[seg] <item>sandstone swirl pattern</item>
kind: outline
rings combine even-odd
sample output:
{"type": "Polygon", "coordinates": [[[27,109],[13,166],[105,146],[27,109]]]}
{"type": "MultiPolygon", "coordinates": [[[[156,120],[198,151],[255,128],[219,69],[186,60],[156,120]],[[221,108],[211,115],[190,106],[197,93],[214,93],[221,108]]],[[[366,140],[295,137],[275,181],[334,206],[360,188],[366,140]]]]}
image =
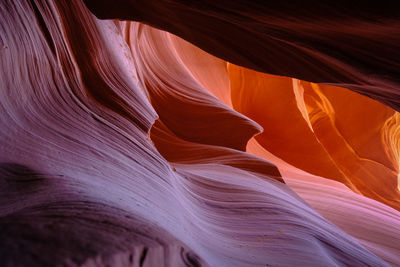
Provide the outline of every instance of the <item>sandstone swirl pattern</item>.
{"type": "MultiPolygon", "coordinates": [[[[352,34],[359,26],[328,27],[332,13],[317,28],[312,18],[299,26],[303,30],[297,35],[290,30],[298,18],[294,9],[289,8],[287,13],[276,13],[276,20],[261,16],[279,8],[233,1],[227,9],[210,1],[199,4],[186,1],[86,1],[94,16],[81,0],[5,0],[0,2],[0,257],[3,266],[298,266],[400,266],[400,222],[398,185],[399,163],[399,125],[398,56],[395,14],[387,12],[388,21],[378,21],[352,34]],[[323,32],[328,29],[336,37],[348,37],[347,43],[333,42],[327,50],[323,32]],[[217,58],[172,34],[146,25],[150,24],[179,35],[221,58],[217,58]],[[368,50],[383,46],[387,49],[370,58],[364,57],[368,50]],[[260,27],[275,34],[270,35],[254,32],[260,27]],[[360,45],[348,49],[355,38],[361,38],[360,45]],[[277,18],[284,15],[294,19],[284,23],[277,18]],[[379,102],[353,92],[348,89],[370,96],[379,102]],[[309,46],[297,46],[300,39],[309,46]],[[94,15],[104,18],[125,20],[100,20],[94,15]]],[[[367,8],[359,14],[369,14],[367,8]]]]}

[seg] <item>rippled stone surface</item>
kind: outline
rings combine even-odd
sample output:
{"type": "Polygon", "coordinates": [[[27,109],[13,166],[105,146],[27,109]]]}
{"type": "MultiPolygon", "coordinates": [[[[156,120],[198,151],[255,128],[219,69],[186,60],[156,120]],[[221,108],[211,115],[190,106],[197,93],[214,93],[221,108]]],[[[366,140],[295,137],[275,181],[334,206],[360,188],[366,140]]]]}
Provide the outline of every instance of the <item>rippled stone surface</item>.
{"type": "Polygon", "coordinates": [[[398,30],[395,9],[381,9],[366,5],[356,10],[335,5],[285,6],[275,3],[232,1],[227,5],[212,1],[85,1],[89,8],[80,0],[3,0],[0,5],[0,259],[5,266],[319,266],[395,266],[400,264],[400,224],[398,181],[399,167],[399,120],[398,30]],[[379,101],[361,95],[350,90],[362,93],[379,101]],[[315,10],[325,9],[323,16],[315,10]]]}

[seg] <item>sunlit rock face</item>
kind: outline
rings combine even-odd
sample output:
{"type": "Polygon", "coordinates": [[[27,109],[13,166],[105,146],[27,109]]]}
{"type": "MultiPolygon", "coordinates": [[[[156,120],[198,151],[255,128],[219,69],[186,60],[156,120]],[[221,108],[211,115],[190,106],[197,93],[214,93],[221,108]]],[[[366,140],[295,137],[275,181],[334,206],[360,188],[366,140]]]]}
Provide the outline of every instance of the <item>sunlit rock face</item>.
{"type": "Polygon", "coordinates": [[[386,104],[399,111],[400,107],[400,46],[400,24],[397,3],[382,3],[374,1],[359,3],[341,0],[332,2],[313,0],[305,2],[289,3],[282,1],[260,1],[234,0],[229,2],[208,0],[200,1],[165,0],[85,0],[89,8],[100,18],[115,18],[140,21],[173,33],[193,43],[208,52],[235,64],[267,73],[282,75],[313,82],[332,83],[362,93],[386,104]]]}
{"type": "Polygon", "coordinates": [[[349,5],[312,3],[306,6],[234,0],[223,4],[216,1],[85,1],[89,8],[80,0],[6,0],[0,3],[0,259],[4,266],[285,266],[400,266],[399,159],[400,152],[399,77],[399,22],[395,8],[363,5],[356,10],[349,5]]]}
{"type": "Polygon", "coordinates": [[[262,147],[287,162],[307,172],[342,182],[354,191],[387,204],[400,210],[400,195],[397,188],[398,160],[393,153],[393,142],[387,139],[386,135],[394,135],[389,128],[400,126],[399,122],[389,123],[394,120],[398,113],[387,107],[377,102],[342,88],[312,83],[284,77],[279,77],[252,71],[232,65],[228,67],[231,79],[232,97],[233,107],[258,122],[264,127],[264,132],[254,138],[262,147]]]}

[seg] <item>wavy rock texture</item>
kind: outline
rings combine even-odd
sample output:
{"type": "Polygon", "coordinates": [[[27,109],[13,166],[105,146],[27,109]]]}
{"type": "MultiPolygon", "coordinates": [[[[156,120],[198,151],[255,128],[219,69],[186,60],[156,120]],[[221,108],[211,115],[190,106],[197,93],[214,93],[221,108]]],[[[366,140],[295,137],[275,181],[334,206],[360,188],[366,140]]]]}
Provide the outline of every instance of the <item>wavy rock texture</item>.
{"type": "MultiPolygon", "coordinates": [[[[289,163],[310,173],[336,180],[345,184],[353,190],[387,204],[400,210],[400,195],[397,187],[398,159],[386,151],[391,149],[393,142],[385,140],[384,136],[389,127],[385,122],[398,114],[392,110],[368,98],[356,94],[342,88],[305,82],[294,79],[259,73],[238,67],[230,65],[229,69],[231,80],[232,98],[233,106],[239,111],[260,123],[265,128],[264,132],[255,137],[262,147],[289,163]],[[301,142],[298,141],[301,136],[301,142]]],[[[393,127],[398,128],[400,124],[395,121],[393,127]]]]}
{"type": "MultiPolygon", "coordinates": [[[[0,2],[0,256],[3,266],[47,266],[52,265],[87,266],[400,266],[400,220],[397,180],[399,169],[399,113],[382,104],[342,88],[307,82],[298,79],[333,83],[366,94],[398,110],[398,75],[396,21],[388,23],[395,14],[387,12],[387,20],[374,22],[379,18],[363,6],[357,18],[363,24],[372,13],[372,26],[363,31],[363,26],[350,24],[337,28],[332,16],[343,10],[328,8],[327,20],[316,27],[312,16],[296,29],[303,29],[296,34],[291,28],[306,11],[297,12],[291,7],[279,12],[281,4],[260,4],[232,1],[228,7],[206,1],[199,3],[164,1],[86,1],[98,17],[134,19],[169,30],[222,58],[216,58],[174,35],[137,22],[98,20],[80,0],[5,0],[0,2]],[[374,57],[360,58],[370,50],[384,45],[387,52],[378,51],[374,57]],[[250,70],[245,67],[292,77],[282,77],[250,70]],[[347,35],[347,42],[331,41],[347,35]],[[351,43],[361,38],[365,46],[351,43]]],[[[312,14],[316,5],[305,13],[312,14]]]]}
{"type": "Polygon", "coordinates": [[[191,42],[208,52],[235,64],[267,73],[287,76],[314,82],[336,84],[366,95],[384,103],[400,112],[400,72],[400,31],[399,12],[396,3],[384,3],[372,2],[360,4],[342,0],[332,3],[316,0],[294,3],[279,1],[261,1],[231,0],[228,5],[225,1],[139,0],[84,0],[89,7],[99,18],[115,18],[140,21],[173,33],[191,42]]]}

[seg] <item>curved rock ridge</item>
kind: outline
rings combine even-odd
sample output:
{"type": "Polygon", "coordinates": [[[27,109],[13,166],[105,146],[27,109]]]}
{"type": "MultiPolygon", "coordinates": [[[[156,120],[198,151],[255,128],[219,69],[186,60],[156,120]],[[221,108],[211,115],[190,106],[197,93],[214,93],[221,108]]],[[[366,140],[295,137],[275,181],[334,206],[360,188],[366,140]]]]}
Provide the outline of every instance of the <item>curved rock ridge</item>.
{"type": "MultiPolygon", "coordinates": [[[[241,68],[211,56],[173,35],[139,23],[96,19],[81,0],[0,0],[0,259],[5,266],[338,266],[382,266],[399,265],[398,248],[394,244],[399,241],[399,211],[379,202],[355,193],[339,182],[356,184],[356,178],[346,175],[328,149],[324,149],[340,176],[322,168],[318,175],[283,156],[262,142],[263,136],[273,124],[256,119],[238,108],[238,102],[247,97],[236,97],[246,79],[245,74],[235,83],[232,68],[241,68]],[[367,218],[371,220],[360,227],[355,226],[367,218]]],[[[366,125],[358,125],[356,133],[372,125],[378,125],[368,133],[368,140],[374,140],[377,153],[364,148],[352,130],[343,134],[347,142],[366,158],[378,162],[392,173],[398,172],[398,114],[385,107],[376,109],[380,115],[366,125]]],[[[290,80],[299,116],[314,133],[314,139],[332,138],[314,114],[323,114],[323,122],[332,122],[330,110],[341,109],[340,104],[329,98],[329,89],[290,78],[283,78],[290,80]],[[330,100],[330,109],[314,112],[326,98],[330,100]]],[[[118,0],[108,9],[101,9],[107,1],[98,2],[101,11],[113,15],[120,10],[128,14],[130,9],[123,0],[118,0]]],[[[386,184],[376,194],[392,205],[386,184]]],[[[136,7],[151,7],[156,2],[139,0],[136,7]]],[[[247,96],[257,91],[255,87],[246,91],[247,96]]],[[[346,128],[354,121],[341,120],[346,128]]],[[[160,8],[174,1],[161,1],[160,8]]],[[[294,102],[288,95],[283,100],[294,102]]]]}
{"type": "Polygon", "coordinates": [[[164,124],[179,137],[185,140],[205,144],[225,146],[241,150],[245,150],[248,139],[262,130],[260,126],[232,109],[228,108],[210,94],[183,64],[176,52],[170,34],[139,23],[125,23],[128,25],[121,25],[121,30],[131,48],[140,81],[147,90],[151,102],[164,124]]]}
{"type": "Polygon", "coordinates": [[[396,208],[400,210],[400,195],[397,178],[399,174],[397,151],[399,122],[397,118],[399,113],[375,101],[339,87],[320,85],[289,78],[260,73],[236,66],[228,65],[233,107],[238,111],[258,122],[264,129],[263,133],[255,137],[262,147],[292,165],[313,174],[336,180],[345,184],[354,191],[396,208]]]}
{"type": "Polygon", "coordinates": [[[153,126],[151,133],[151,139],[158,150],[169,162],[183,164],[216,163],[230,166],[256,173],[260,175],[266,175],[270,179],[272,178],[284,183],[284,182],[279,171],[275,165],[267,161],[253,155],[240,151],[231,149],[226,147],[205,145],[196,143],[188,142],[178,138],[160,121],[157,121],[153,126]]]}
{"type": "Polygon", "coordinates": [[[342,182],[354,191],[375,199],[398,209],[400,197],[397,178],[399,174],[398,144],[399,140],[398,131],[400,124],[397,118],[399,113],[375,101],[339,87],[311,83],[291,78],[261,73],[231,64],[220,60],[179,38],[171,35],[176,50],[186,66],[199,82],[216,73],[219,75],[211,77],[208,83],[204,82],[206,89],[225,103],[252,119],[263,127],[264,131],[254,138],[263,148],[275,156],[271,157],[267,155],[261,156],[284,168],[288,168],[281,164],[279,158],[292,165],[307,172],[342,182]],[[201,60],[194,60],[201,56],[201,60]]]}
{"type": "Polygon", "coordinates": [[[200,1],[165,0],[84,0],[94,14],[100,18],[131,20],[139,21],[170,32],[177,35],[210,53],[229,62],[266,73],[286,76],[318,83],[327,83],[347,88],[370,97],[400,111],[400,24],[399,19],[400,13],[395,2],[371,2],[361,4],[342,0],[333,2],[315,0],[297,3],[278,1],[259,1],[233,0],[228,2],[208,0],[200,1]]]}

